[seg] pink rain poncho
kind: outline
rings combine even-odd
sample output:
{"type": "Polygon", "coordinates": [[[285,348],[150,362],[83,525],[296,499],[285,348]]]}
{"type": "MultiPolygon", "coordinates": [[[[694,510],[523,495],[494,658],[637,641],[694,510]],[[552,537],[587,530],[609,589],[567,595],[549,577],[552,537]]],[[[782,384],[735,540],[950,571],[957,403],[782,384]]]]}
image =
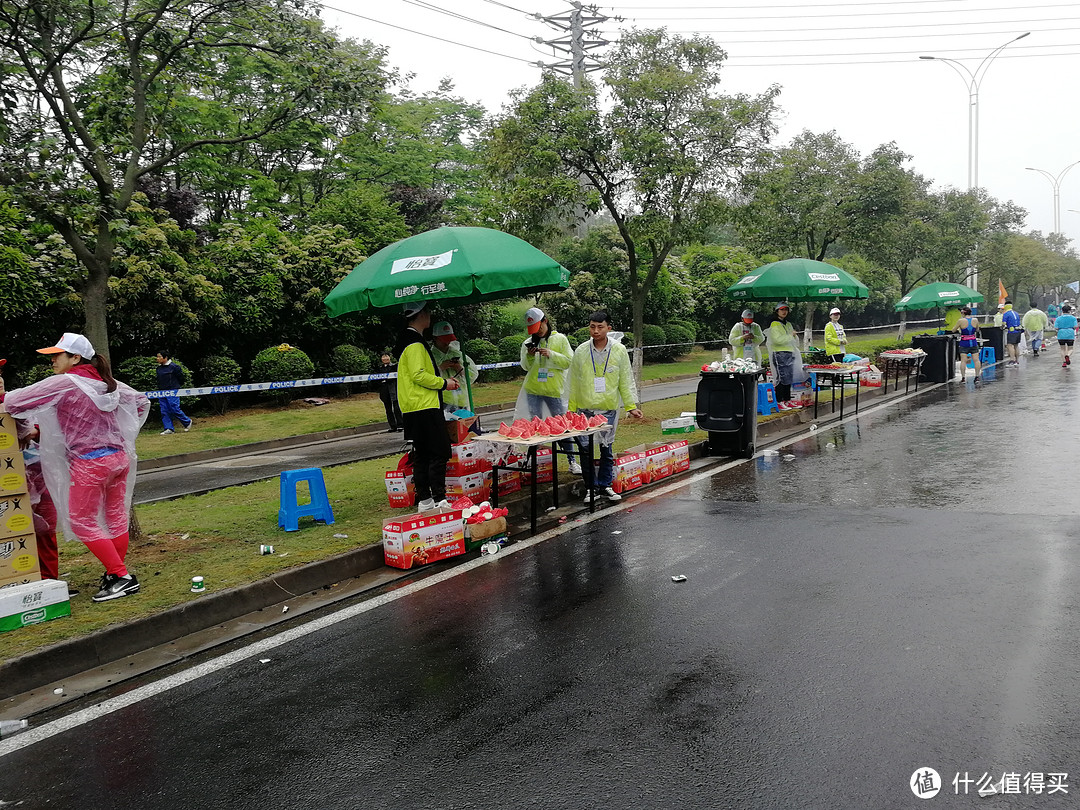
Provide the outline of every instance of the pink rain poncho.
{"type": "Polygon", "coordinates": [[[40,459],[42,476],[56,506],[58,522],[67,539],[79,539],[85,543],[122,537],[125,548],[136,469],[135,439],[149,412],[149,401],[144,395],[118,381],[116,391],[107,392],[105,383],[92,365],[82,364],[63,374],[53,376],[32,385],[6,393],[3,404],[13,416],[36,423],[40,429],[40,459]]]}

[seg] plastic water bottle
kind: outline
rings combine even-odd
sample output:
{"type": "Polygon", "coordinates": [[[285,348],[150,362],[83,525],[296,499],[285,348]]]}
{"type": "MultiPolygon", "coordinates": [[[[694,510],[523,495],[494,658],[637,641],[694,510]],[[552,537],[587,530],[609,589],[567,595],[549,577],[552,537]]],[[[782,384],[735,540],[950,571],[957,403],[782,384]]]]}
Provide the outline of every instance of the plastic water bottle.
{"type": "Polygon", "coordinates": [[[28,728],[28,721],[24,719],[20,720],[0,720],[0,738],[7,738],[28,728]]]}
{"type": "Polygon", "coordinates": [[[726,348],[722,350],[722,361],[727,362],[730,358],[730,351],[726,348]]]}

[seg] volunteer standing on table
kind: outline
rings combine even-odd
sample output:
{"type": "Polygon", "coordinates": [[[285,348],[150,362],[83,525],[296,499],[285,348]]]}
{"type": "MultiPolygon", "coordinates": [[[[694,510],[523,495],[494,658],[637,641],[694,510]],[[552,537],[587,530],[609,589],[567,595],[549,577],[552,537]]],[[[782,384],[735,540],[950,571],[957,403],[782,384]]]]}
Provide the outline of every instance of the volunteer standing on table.
{"type": "Polygon", "coordinates": [[[413,473],[419,512],[450,504],[445,499],[445,482],[446,464],[451,455],[451,444],[443,412],[442,391],[459,389],[457,381],[439,376],[434,356],[421,335],[430,325],[431,319],[423,301],[404,304],[405,325],[394,351],[398,355],[397,388],[399,405],[402,412],[405,439],[413,442],[413,473]]]}
{"type": "Polygon", "coordinates": [[[741,320],[732,327],[728,339],[731,346],[733,357],[738,358],[753,359],[760,367],[762,360],[760,346],[766,339],[760,326],[754,322],[754,314],[751,310],[747,309],[741,313],[741,320]]]}
{"type": "Polygon", "coordinates": [[[782,411],[790,410],[797,407],[791,400],[791,385],[796,379],[796,364],[801,369],[801,355],[796,342],[797,334],[793,326],[787,319],[790,313],[790,307],[785,301],[775,305],[774,313],[766,331],[767,342],[778,408],[782,411]]]}
{"type": "MultiPolygon", "coordinates": [[[[554,330],[544,312],[538,308],[531,308],[525,313],[526,327],[529,337],[522,344],[520,355],[520,365],[526,372],[519,403],[523,418],[556,416],[564,414],[567,410],[563,395],[567,375],[573,356],[573,351],[566,336],[554,330]]],[[[571,453],[574,445],[572,440],[568,439],[558,443],[568,453],[569,469],[572,474],[582,474],[581,466],[571,453]]]]}
{"type": "Polygon", "coordinates": [[[57,509],[59,523],[67,536],[80,539],[107,569],[93,602],[101,602],[137,593],[141,589],[138,580],[126,567],[125,560],[129,545],[128,522],[136,468],[135,439],[150,410],[148,398],[113,378],[108,361],[97,353],[84,335],[65,333],[55,346],[37,350],[52,357],[53,377],[6,394],[3,402],[11,415],[38,423],[40,431],[39,442],[42,474],[57,509]]]}
{"type": "Polygon", "coordinates": [[[464,355],[450,323],[442,320],[432,327],[433,344],[431,350],[439,374],[446,379],[456,381],[458,387],[447,391],[443,396],[444,406],[449,410],[469,409],[470,405],[465,379],[465,366],[468,367],[470,385],[475,383],[478,377],[478,371],[472,359],[464,355]]]}
{"type": "Polygon", "coordinates": [[[844,357],[847,353],[847,339],[844,329],[840,323],[841,311],[835,307],[830,310],[830,322],[826,324],[824,332],[825,346],[825,352],[831,362],[843,362],[844,357]]]}
{"type": "MultiPolygon", "coordinates": [[[[574,353],[569,372],[569,409],[591,416],[599,414],[606,418],[610,427],[595,436],[600,444],[600,459],[595,488],[613,502],[622,497],[611,488],[614,481],[614,459],[612,447],[617,426],[620,401],[634,418],[642,418],[642,413],[637,407],[637,394],[628,352],[622,344],[608,336],[611,330],[610,317],[606,311],[597,311],[590,316],[590,340],[583,342],[574,353]]],[[[588,504],[593,490],[594,471],[587,463],[583,468],[584,481],[591,491],[585,496],[588,504]]]]}

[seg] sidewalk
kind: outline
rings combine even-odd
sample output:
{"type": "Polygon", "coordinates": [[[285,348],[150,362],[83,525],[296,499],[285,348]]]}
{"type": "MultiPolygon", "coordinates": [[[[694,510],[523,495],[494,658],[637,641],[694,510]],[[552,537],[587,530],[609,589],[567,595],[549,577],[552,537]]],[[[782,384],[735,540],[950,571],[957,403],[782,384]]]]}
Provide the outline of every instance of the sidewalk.
{"type": "MultiPolygon", "coordinates": [[[[7,700],[3,717],[26,717],[163,667],[174,666],[199,653],[280,624],[388,584],[415,579],[475,556],[476,552],[431,567],[410,571],[391,569],[384,566],[381,544],[375,543],[341,555],[286,571],[272,578],[212,594],[153,616],[111,627],[0,663],[0,698],[7,700]],[[59,696],[52,693],[57,687],[64,691],[59,696]]],[[[562,509],[542,513],[538,532],[564,531],[577,525],[576,518],[588,517],[579,497],[571,497],[570,488],[576,484],[561,484],[562,509]],[[567,519],[561,528],[560,517],[567,519]]],[[[759,424],[759,444],[775,442],[801,432],[812,419],[812,409],[785,413],[759,424]]],[[[706,457],[701,433],[696,433],[690,472],[652,484],[658,487],[732,461],[728,457],[706,457]]],[[[519,537],[527,533],[527,496],[507,501],[519,537]]],[[[865,390],[864,409],[880,400],[880,389],[865,390]]],[[[824,425],[838,417],[821,411],[817,422],[824,425]]],[[[551,493],[541,494],[540,509],[550,506],[551,493]]],[[[940,387],[926,384],[919,393],[940,387]]]]}

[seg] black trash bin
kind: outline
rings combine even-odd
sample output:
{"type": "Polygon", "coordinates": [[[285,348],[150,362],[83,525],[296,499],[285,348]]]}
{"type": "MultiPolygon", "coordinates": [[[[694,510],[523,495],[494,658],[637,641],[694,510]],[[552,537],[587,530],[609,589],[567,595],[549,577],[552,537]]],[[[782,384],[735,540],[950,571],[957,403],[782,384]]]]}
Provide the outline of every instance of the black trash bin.
{"type": "Polygon", "coordinates": [[[711,455],[735,455],[748,458],[755,453],[757,422],[757,384],[761,372],[740,373],[734,372],[703,372],[700,375],[696,401],[696,417],[698,428],[709,432],[708,450],[711,455]]]}
{"type": "Polygon", "coordinates": [[[927,355],[922,364],[919,380],[925,382],[945,382],[951,380],[956,372],[956,338],[952,335],[920,335],[912,338],[912,347],[922,349],[927,355]]]}
{"type": "Polygon", "coordinates": [[[986,325],[980,325],[980,336],[987,341],[983,346],[993,348],[995,353],[995,363],[1005,360],[1004,337],[1004,330],[1002,326],[986,325]]]}

